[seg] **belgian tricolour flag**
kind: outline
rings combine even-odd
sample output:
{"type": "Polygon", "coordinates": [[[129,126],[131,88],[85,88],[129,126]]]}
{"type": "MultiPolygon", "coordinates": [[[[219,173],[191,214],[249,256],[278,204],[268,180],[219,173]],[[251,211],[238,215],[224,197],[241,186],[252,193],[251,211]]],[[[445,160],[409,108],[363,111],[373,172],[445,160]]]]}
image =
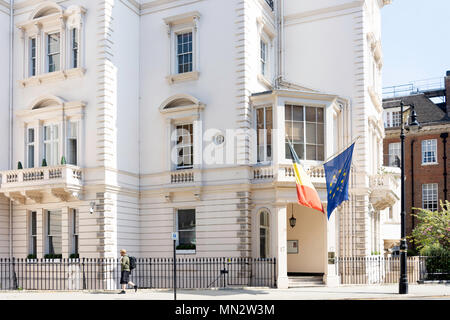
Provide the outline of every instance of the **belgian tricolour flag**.
{"type": "Polygon", "coordinates": [[[298,202],[300,205],[304,206],[320,211],[324,214],[324,209],[318,194],[309,177],[306,173],[301,165],[298,157],[289,140],[289,146],[292,157],[294,170],[295,174],[298,202]]]}

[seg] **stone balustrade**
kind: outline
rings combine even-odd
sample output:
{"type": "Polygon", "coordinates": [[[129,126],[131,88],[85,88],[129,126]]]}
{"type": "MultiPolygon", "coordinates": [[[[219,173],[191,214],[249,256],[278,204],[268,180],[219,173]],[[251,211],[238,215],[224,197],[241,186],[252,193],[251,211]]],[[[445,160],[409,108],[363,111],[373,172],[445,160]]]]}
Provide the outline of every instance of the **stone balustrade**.
{"type": "Polygon", "coordinates": [[[71,165],[55,166],[21,169],[0,172],[0,193],[2,193],[7,197],[14,201],[24,204],[29,200],[37,202],[42,198],[43,194],[47,192],[54,195],[65,202],[70,198],[74,197],[78,199],[83,183],[83,172],[81,168],[71,165]]]}

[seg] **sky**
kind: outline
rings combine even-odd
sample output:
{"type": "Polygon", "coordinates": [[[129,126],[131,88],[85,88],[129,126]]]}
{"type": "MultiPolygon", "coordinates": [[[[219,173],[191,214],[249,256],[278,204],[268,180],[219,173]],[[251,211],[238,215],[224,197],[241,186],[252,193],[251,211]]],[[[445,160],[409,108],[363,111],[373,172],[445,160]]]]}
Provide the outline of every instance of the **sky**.
{"type": "Polygon", "coordinates": [[[392,4],[385,6],[382,10],[382,36],[383,58],[383,87],[406,84],[414,81],[440,77],[444,77],[447,70],[450,70],[450,0],[393,0],[392,4]]]}

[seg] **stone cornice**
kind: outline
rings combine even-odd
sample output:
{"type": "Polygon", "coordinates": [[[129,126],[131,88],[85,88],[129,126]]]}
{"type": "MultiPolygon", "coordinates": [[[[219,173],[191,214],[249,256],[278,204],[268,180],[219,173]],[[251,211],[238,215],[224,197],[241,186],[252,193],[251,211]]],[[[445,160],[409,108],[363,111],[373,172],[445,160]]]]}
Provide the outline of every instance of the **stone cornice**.
{"type": "Polygon", "coordinates": [[[364,0],[360,0],[356,1],[353,1],[346,4],[334,6],[323,8],[316,10],[307,11],[299,13],[297,13],[285,16],[285,23],[288,24],[296,22],[297,20],[301,20],[307,18],[320,15],[332,13],[349,9],[355,8],[362,7],[364,0]]]}
{"type": "Polygon", "coordinates": [[[10,7],[10,4],[3,0],[0,0],[0,6],[2,6],[8,9],[9,11],[10,7]]]}
{"type": "MultiPolygon", "coordinates": [[[[419,137],[423,135],[432,134],[439,134],[443,132],[448,132],[448,127],[449,129],[450,122],[444,122],[442,123],[424,124],[421,128],[419,132],[415,133],[407,133],[407,136],[410,136],[419,137]]],[[[395,138],[399,137],[400,133],[400,128],[395,128],[397,129],[385,129],[385,139],[395,138]]]]}

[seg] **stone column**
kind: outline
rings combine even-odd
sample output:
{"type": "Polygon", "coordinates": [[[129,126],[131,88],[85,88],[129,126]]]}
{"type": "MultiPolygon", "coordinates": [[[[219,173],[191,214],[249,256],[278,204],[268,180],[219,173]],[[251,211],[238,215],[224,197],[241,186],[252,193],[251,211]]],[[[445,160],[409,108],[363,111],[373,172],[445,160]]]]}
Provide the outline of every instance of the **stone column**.
{"type": "Polygon", "coordinates": [[[67,69],[67,57],[71,55],[66,54],[67,49],[66,28],[66,18],[62,17],[59,18],[60,26],[60,70],[58,71],[63,71],[67,69]]]}
{"type": "Polygon", "coordinates": [[[287,213],[286,204],[280,204],[275,206],[273,212],[273,230],[272,228],[275,249],[274,253],[277,260],[277,287],[280,289],[288,289],[287,264],[287,217],[287,213]]]}

